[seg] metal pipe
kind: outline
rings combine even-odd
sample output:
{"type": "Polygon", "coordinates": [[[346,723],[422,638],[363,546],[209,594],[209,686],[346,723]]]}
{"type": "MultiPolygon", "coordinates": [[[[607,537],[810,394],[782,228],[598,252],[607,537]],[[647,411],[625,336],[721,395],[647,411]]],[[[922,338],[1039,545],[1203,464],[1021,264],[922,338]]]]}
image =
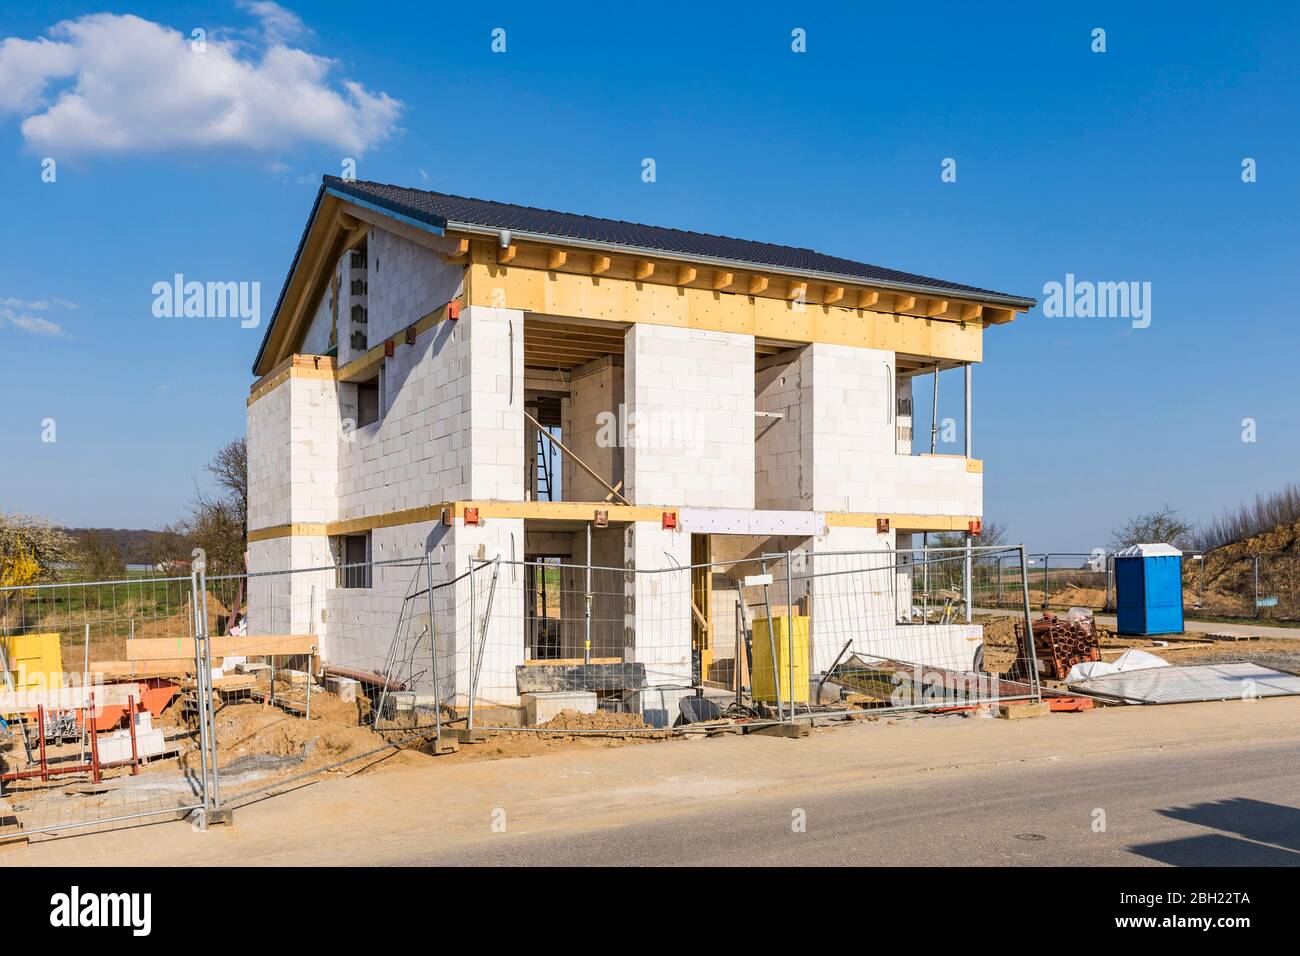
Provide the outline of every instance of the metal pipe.
{"type": "MultiPolygon", "coordinates": [[[[426,552],[427,602],[428,606],[432,673],[435,715],[435,753],[440,749],[441,739],[441,704],[437,660],[434,592],[432,554],[431,550],[426,552]]],[[[469,725],[472,729],[472,710],[473,700],[471,694],[469,725]]],[[[471,593],[473,588],[473,582],[471,577],[471,593]]]]}
{"type": "Polygon", "coordinates": [[[48,771],[47,750],[45,725],[45,714],[43,705],[38,705],[37,711],[38,727],[38,734],[40,758],[40,777],[43,782],[48,782],[48,771]]]}
{"type": "Polygon", "coordinates": [[[787,550],[786,554],[787,582],[787,606],[788,676],[790,699],[790,712],[792,720],[795,714],[794,667],[794,653],[795,639],[793,606],[791,552],[787,550]]]}
{"type": "Polygon", "coordinates": [[[191,619],[194,629],[195,662],[196,666],[195,677],[196,707],[198,711],[199,726],[202,814],[201,826],[205,829],[210,800],[207,764],[208,755],[207,736],[207,725],[202,707],[202,700],[205,684],[203,680],[203,656],[199,626],[199,605],[197,592],[198,582],[197,572],[193,572],[191,579],[192,591],[192,610],[191,619]]]}
{"type": "Polygon", "coordinates": [[[199,571],[200,596],[202,609],[202,642],[204,658],[204,677],[207,690],[204,699],[209,730],[209,745],[211,749],[209,765],[212,777],[213,797],[213,809],[220,808],[220,787],[217,760],[217,743],[215,737],[215,711],[213,700],[211,653],[211,645],[208,627],[208,612],[206,578],[206,568],[204,564],[199,571]]]}
{"type": "Polygon", "coordinates": [[[95,711],[95,698],[93,692],[89,696],[89,730],[93,776],[94,783],[101,783],[101,774],[97,742],[97,719],[95,711]]]}
{"type": "Polygon", "coordinates": [[[132,758],[131,765],[131,776],[139,775],[139,760],[136,731],[136,708],[134,695],[128,695],[128,716],[132,758]]]}
{"type": "Polygon", "coordinates": [[[1025,548],[1023,543],[1020,547],[1023,607],[1025,622],[1025,633],[1031,674],[1030,677],[1035,699],[1041,697],[1041,683],[1037,664],[1035,644],[1032,628],[1032,624],[1025,548]]]}
{"type": "MultiPolygon", "coordinates": [[[[774,684],[773,691],[776,700],[779,720],[784,720],[783,706],[779,686],[779,674],[777,665],[776,642],[774,631],[774,623],[771,609],[770,594],[770,584],[765,582],[763,586],[764,600],[768,627],[770,650],[770,664],[774,684]]],[[[762,575],[767,576],[767,560],[763,560],[760,566],[762,575]]]]}
{"type": "Polygon", "coordinates": [[[965,543],[963,596],[965,603],[965,624],[971,624],[973,619],[972,598],[972,578],[973,568],[972,545],[972,534],[968,530],[965,535],[965,543]]]}
{"type": "Polygon", "coordinates": [[[481,638],[476,662],[472,663],[471,688],[467,725],[467,729],[473,729],[473,715],[479,677],[486,645],[487,634],[492,608],[499,567],[494,557],[493,562],[493,575],[491,580],[485,609],[483,626],[480,628],[481,638]]]}
{"type": "Polygon", "coordinates": [[[585,616],[584,621],[584,664],[589,665],[591,660],[591,629],[592,607],[592,522],[587,522],[586,527],[585,616]]]}

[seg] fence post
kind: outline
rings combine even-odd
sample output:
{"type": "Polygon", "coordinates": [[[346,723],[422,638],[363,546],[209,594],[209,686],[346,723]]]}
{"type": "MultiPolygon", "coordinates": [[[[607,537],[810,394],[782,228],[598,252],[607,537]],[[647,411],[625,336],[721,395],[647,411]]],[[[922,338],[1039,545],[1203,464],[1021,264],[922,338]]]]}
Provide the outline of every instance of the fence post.
{"type": "MultiPolygon", "coordinates": [[[[429,627],[431,647],[431,659],[435,713],[435,754],[441,751],[441,707],[436,639],[434,590],[432,551],[428,550],[426,554],[426,574],[427,600],[429,616],[429,627]]],[[[467,726],[472,730],[472,699],[467,726]]],[[[473,589],[472,572],[470,579],[471,594],[473,589]]],[[[387,675],[385,675],[385,685],[387,682],[387,675]]]]}
{"type": "Polygon", "coordinates": [[[1019,548],[1021,569],[1023,604],[1025,623],[1025,633],[1031,676],[1031,685],[1035,699],[1041,697],[1040,677],[1037,665],[1035,643],[1032,628],[1032,620],[1029,594],[1027,557],[1023,543],[1019,548]]]}
{"type": "Polygon", "coordinates": [[[784,721],[783,702],[779,690],[779,672],[777,668],[776,641],[774,631],[774,623],[771,609],[770,594],[770,585],[766,580],[768,573],[768,565],[767,558],[762,558],[760,565],[761,573],[765,579],[763,586],[764,599],[768,628],[770,651],[770,666],[773,672],[772,676],[774,685],[773,689],[778,711],[778,720],[784,721]]]}
{"type": "Polygon", "coordinates": [[[200,767],[201,808],[199,825],[200,829],[206,830],[210,805],[209,785],[207,764],[208,754],[208,735],[203,698],[205,691],[205,683],[203,675],[204,661],[199,615],[198,570],[191,574],[191,616],[194,632],[195,662],[196,666],[195,679],[196,706],[198,711],[200,746],[199,745],[200,767]]]}
{"type": "Polygon", "coordinates": [[[212,777],[212,808],[214,812],[220,808],[220,794],[219,773],[217,763],[217,743],[215,731],[215,711],[212,699],[213,693],[211,671],[211,645],[209,632],[206,581],[206,562],[199,568],[199,580],[201,604],[201,629],[203,656],[203,671],[206,690],[204,695],[202,712],[207,722],[210,753],[210,766],[212,777]]]}
{"type": "MultiPolygon", "coordinates": [[[[788,677],[790,701],[790,715],[793,722],[795,714],[794,657],[795,638],[793,604],[792,575],[792,551],[786,550],[786,563],[787,603],[788,677]]],[[[808,650],[811,655],[811,639],[808,650]]],[[[811,666],[807,672],[811,674],[811,666]]]]}
{"type": "Polygon", "coordinates": [[[972,536],[969,530],[965,534],[965,545],[963,570],[964,574],[963,595],[966,607],[965,614],[965,624],[971,624],[973,620],[973,588],[972,584],[973,564],[972,536]]]}

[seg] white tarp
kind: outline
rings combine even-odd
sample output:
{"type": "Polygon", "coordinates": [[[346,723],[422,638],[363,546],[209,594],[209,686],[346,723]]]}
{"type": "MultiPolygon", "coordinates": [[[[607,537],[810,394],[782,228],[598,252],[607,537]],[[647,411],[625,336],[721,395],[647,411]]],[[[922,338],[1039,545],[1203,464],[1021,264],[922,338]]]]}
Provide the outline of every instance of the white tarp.
{"type": "Polygon", "coordinates": [[[1080,663],[1073,666],[1066,677],[1067,683],[1118,673],[1170,666],[1168,662],[1157,656],[1138,649],[1127,650],[1114,662],[1097,661],[1080,663]]]}

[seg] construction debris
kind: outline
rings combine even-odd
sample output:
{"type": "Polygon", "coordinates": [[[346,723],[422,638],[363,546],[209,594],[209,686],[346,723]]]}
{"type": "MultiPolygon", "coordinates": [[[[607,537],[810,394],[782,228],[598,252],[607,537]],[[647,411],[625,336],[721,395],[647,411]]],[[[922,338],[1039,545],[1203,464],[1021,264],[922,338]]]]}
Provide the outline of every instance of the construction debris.
{"type": "MultiPolygon", "coordinates": [[[[1075,619],[1063,619],[1049,612],[1032,624],[1034,651],[1042,677],[1053,680],[1064,680],[1074,666],[1081,663],[1101,661],[1101,656],[1098,635],[1091,617],[1070,615],[1075,619]]],[[[1017,629],[1018,636],[1023,643],[1023,624],[1018,622],[1017,629]]]]}
{"type": "Polygon", "coordinates": [[[1300,676],[1249,662],[1232,662],[1217,664],[1195,664],[1149,668],[1116,673],[1069,683],[1071,689],[1096,697],[1126,703],[1148,703],[1152,704],[1231,700],[1248,700],[1266,697],[1300,695],[1300,676]]]}

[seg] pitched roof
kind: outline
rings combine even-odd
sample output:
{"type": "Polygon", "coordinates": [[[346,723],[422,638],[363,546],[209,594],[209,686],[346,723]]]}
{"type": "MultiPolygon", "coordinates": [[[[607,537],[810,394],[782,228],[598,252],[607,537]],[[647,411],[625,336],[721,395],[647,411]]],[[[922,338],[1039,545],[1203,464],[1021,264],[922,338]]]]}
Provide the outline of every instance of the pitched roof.
{"type": "Polygon", "coordinates": [[[536,238],[652,255],[784,272],[818,279],[875,284],[904,291],[946,293],[991,301],[1022,309],[1033,308],[1036,300],[819,253],[814,250],[497,202],[366,181],[347,181],[330,175],[324,176],[253,366],[256,374],[325,192],[355,199],[375,208],[441,229],[494,232],[508,230],[520,238],[536,238]]]}
{"type": "Polygon", "coordinates": [[[633,249],[669,257],[680,256],[858,281],[910,286],[973,296],[1013,300],[1023,308],[1031,307],[1034,301],[1009,294],[823,254],[810,249],[787,246],[471,198],[366,181],[347,181],[327,175],[322,182],[326,188],[441,228],[451,225],[464,225],[519,234],[633,249]]]}

